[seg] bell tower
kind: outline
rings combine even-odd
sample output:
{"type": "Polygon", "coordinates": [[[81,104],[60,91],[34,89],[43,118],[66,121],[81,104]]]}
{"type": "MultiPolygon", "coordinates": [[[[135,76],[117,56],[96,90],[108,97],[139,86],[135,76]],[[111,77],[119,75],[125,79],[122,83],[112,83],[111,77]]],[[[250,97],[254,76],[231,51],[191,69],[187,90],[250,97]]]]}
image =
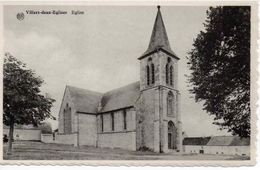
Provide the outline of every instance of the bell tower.
{"type": "Polygon", "coordinates": [[[166,30],[162,17],[160,6],[158,6],[157,14],[153,28],[148,48],[139,58],[140,64],[140,80],[141,102],[141,106],[142,108],[139,114],[142,119],[138,124],[140,132],[139,137],[141,141],[136,142],[142,147],[147,147],[157,152],[181,151],[181,144],[182,146],[181,135],[182,131],[179,111],[180,99],[180,94],[178,90],[178,61],[179,59],[175,53],[171,49],[166,30]]]}

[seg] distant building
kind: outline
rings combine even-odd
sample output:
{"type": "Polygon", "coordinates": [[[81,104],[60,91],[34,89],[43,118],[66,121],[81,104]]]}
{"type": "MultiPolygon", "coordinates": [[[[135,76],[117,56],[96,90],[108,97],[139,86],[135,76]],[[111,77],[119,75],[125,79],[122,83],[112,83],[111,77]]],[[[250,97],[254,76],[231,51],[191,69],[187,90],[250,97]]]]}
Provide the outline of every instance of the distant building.
{"type": "MultiPolygon", "coordinates": [[[[14,127],[13,138],[16,141],[22,140],[35,141],[41,141],[41,129],[37,127],[29,126],[25,126],[27,125],[21,126],[17,125],[14,127]]],[[[9,127],[4,125],[3,130],[3,135],[7,135],[9,139],[9,127]]]]}
{"type": "Polygon", "coordinates": [[[239,155],[250,156],[250,138],[241,138],[237,136],[215,136],[213,137],[196,137],[194,138],[190,137],[184,138],[183,143],[183,151],[187,153],[191,153],[210,154],[216,154],[235,155],[239,155]]]}
{"type": "MultiPolygon", "coordinates": [[[[179,107],[180,94],[177,87],[178,81],[178,61],[179,59],[171,49],[159,6],[150,41],[148,48],[138,59],[140,62],[140,81],[128,85],[105,93],[101,93],[69,86],[66,86],[59,114],[59,133],[55,137],[56,142],[67,144],[74,144],[75,146],[86,145],[99,147],[122,148],[130,150],[149,149],[158,152],[168,152],[169,150],[182,151],[182,134],[179,107]]],[[[44,138],[48,141],[45,135],[44,138]]]]}
{"type": "Polygon", "coordinates": [[[187,153],[199,153],[203,154],[205,151],[205,146],[206,146],[210,139],[210,137],[186,137],[185,139],[184,137],[183,144],[183,151],[187,153]]]}

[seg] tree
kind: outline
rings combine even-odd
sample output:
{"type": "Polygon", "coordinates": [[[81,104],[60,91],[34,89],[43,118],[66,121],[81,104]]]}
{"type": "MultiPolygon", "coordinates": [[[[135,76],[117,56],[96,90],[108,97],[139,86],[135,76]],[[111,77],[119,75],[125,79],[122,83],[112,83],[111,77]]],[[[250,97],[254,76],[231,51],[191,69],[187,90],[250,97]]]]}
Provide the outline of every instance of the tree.
{"type": "Polygon", "coordinates": [[[18,60],[14,57],[7,53],[6,53],[4,58],[3,75],[3,111],[4,109],[3,120],[4,124],[10,127],[9,134],[9,139],[8,152],[10,155],[12,148],[13,132],[15,124],[20,125],[26,125],[31,124],[35,126],[39,125],[41,121],[45,120],[46,118],[50,118],[55,119],[51,114],[51,110],[52,104],[55,100],[50,98],[46,98],[40,94],[40,87],[44,82],[40,76],[36,76],[35,72],[30,69],[27,69],[25,64],[18,60]]]}
{"type": "Polygon", "coordinates": [[[205,30],[200,32],[194,41],[193,48],[188,55],[188,63],[191,74],[188,79],[192,87],[189,91],[195,95],[195,101],[204,101],[203,109],[207,111],[209,114],[214,115],[214,124],[219,125],[220,129],[226,129],[234,135],[238,135],[241,137],[250,137],[250,7],[244,6],[225,6],[223,7],[210,7],[207,11],[207,17],[205,25],[204,23],[205,30]]]}

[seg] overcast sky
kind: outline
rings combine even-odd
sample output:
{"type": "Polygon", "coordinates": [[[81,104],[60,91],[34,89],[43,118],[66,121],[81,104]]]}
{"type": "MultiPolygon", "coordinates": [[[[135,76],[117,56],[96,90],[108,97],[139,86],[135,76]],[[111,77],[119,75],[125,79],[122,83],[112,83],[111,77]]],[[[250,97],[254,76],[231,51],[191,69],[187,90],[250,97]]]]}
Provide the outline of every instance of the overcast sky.
{"type": "MultiPolygon", "coordinates": [[[[6,6],[4,9],[4,25],[5,51],[10,53],[25,63],[46,81],[42,89],[42,93],[48,92],[56,101],[52,110],[52,114],[57,117],[63,94],[66,85],[74,86],[100,92],[105,92],[128,84],[139,80],[139,60],[136,59],[147,49],[155,18],[157,12],[157,8],[152,6],[148,7],[105,7],[55,6],[6,6]],[[30,15],[26,14],[26,10],[56,10],[67,11],[68,15],[30,15]],[[84,15],[71,15],[71,10],[77,10],[84,11],[84,15]],[[19,21],[16,17],[18,12],[23,12],[25,16],[24,20],[19,21]]],[[[192,47],[193,40],[203,28],[203,23],[206,18],[206,11],[208,7],[166,7],[162,6],[161,10],[171,46],[180,59],[179,64],[179,89],[182,95],[181,104],[181,113],[183,126],[183,130],[190,136],[228,135],[226,131],[220,131],[216,125],[212,125],[213,117],[208,115],[202,108],[202,103],[195,103],[193,96],[188,91],[188,86],[185,74],[189,75],[190,71],[188,70],[186,57],[188,52],[192,47]]],[[[58,121],[51,121],[53,129],[57,128],[58,121]]]]}

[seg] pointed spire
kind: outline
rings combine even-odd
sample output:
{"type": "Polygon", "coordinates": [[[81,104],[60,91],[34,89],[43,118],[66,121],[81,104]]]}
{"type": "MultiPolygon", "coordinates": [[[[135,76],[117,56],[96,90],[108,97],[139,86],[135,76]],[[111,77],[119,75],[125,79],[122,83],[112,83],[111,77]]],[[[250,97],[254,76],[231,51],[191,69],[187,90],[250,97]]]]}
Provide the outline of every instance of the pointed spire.
{"type": "Polygon", "coordinates": [[[171,49],[167,34],[160,9],[160,6],[157,6],[158,9],[157,14],[153,28],[152,34],[151,35],[150,42],[148,48],[144,54],[138,59],[140,59],[155,51],[160,50],[166,51],[167,52],[176,57],[177,57],[173,51],[171,49]]]}

